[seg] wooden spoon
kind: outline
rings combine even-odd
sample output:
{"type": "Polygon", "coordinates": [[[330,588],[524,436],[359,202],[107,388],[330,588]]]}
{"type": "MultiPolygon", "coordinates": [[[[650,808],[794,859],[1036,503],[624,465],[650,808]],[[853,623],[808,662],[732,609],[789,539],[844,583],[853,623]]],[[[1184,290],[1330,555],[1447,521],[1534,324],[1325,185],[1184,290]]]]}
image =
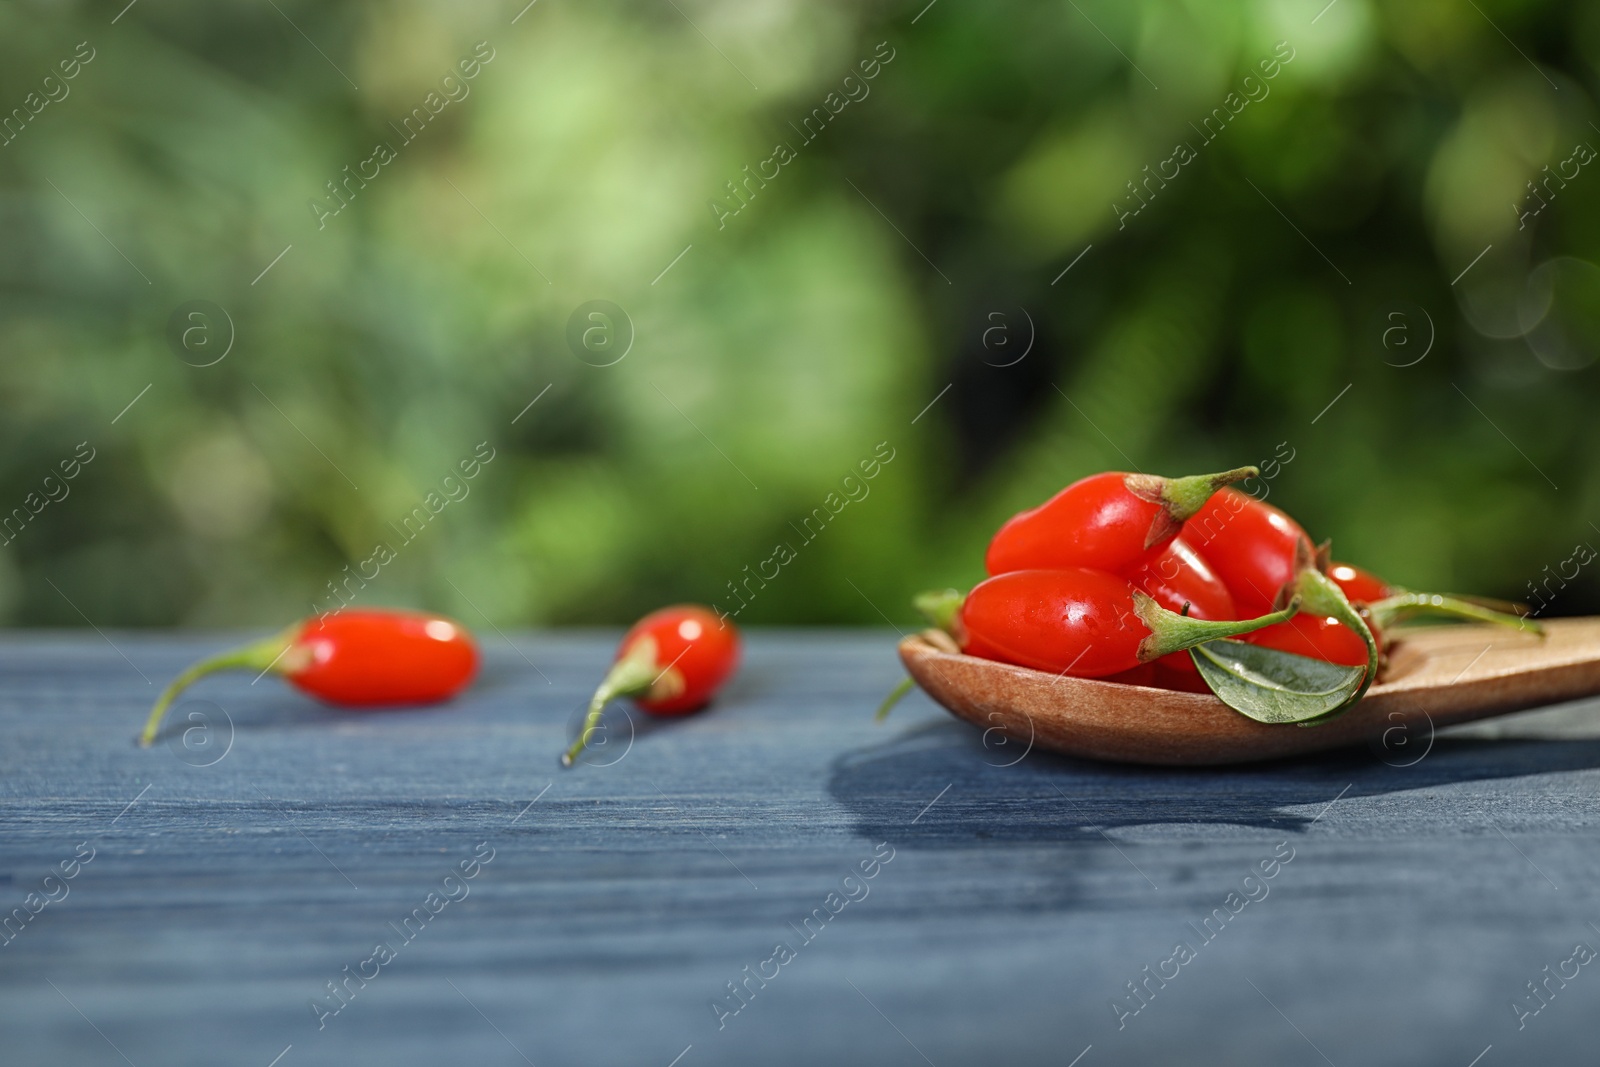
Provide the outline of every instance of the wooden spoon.
{"type": "Polygon", "coordinates": [[[1600,617],[1546,621],[1547,637],[1491,626],[1441,626],[1409,631],[1392,646],[1381,678],[1356,707],[1319,726],[1261,724],[1227,707],[1214,696],[1055,675],[956,653],[943,634],[933,632],[903,638],[898,649],[907,670],[924,691],[955,715],[986,729],[996,728],[1018,741],[1080,757],[1154,765],[1215,765],[1279,758],[1376,740],[1409,742],[1421,753],[1437,728],[1600,693],[1600,617]]]}

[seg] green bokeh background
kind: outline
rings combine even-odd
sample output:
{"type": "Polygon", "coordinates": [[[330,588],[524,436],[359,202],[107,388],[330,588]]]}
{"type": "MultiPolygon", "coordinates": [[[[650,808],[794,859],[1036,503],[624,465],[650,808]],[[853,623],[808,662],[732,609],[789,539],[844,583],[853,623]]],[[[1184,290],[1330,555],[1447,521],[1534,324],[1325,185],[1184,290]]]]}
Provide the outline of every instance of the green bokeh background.
{"type": "MultiPolygon", "coordinates": [[[[726,589],[786,541],[797,555],[751,602],[740,622],[901,624],[912,591],[978,579],[986,536],[1010,513],[1099,468],[1194,473],[1287,454],[1269,496],[1348,557],[1413,586],[1516,597],[1600,533],[1595,407],[1600,391],[1600,159],[1585,166],[1519,229],[1528,183],[1600,139],[1600,4],[1490,0],[1195,2],[802,3],[790,0],[487,3],[117,2],[0,7],[0,109],[18,108],[83,40],[95,58],[0,151],[0,509],[18,507],[85,440],[96,458],[0,552],[0,619],[14,625],[274,626],[329,600],[327,584],[384,540],[398,549],[358,602],[430,606],[479,625],[621,622],[674,599],[734,604],[726,589]],[[359,161],[482,40],[495,58],[321,230],[307,202],[359,161]],[[168,317],[189,300],[212,300],[232,318],[235,344],[220,364],[191,367],[168,345],[168,317]],[[569,317],[592,299],[624,308],[634,343],[615,366],[583,361],[566,340],[569,317]],[[390,529],[482,441],[497,458],[408,545],[390,529]],[[883,441],[896,457],[808,544],[794,530],[883,441]],[[722,226],[708,204],[781,141],[797,156],[722,226]],[[1197,154],[1135,217],[1129,187],[1182,142],[1197,154]],[[794,127],[845,88],[860,94],[806,144],[794,127]],[[1195,127],[1246,90],[1257,95],[1208,143],[1195,127]],[[843,82],[883,41],[894,56],[869,83],[843,82]],[[1279,41],[1294,58],[1259,81],[1279,41]]],[[[1600,578],[1587,569],[1550,603],[1552,615],[1600,611],[1600,578]]]]}

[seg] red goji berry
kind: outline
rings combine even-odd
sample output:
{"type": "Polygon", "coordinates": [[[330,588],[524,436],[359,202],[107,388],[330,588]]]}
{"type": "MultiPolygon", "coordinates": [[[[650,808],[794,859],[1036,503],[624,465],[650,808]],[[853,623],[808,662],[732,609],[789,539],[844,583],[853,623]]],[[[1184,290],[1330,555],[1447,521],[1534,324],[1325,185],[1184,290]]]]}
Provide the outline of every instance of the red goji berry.
{"type": "Polygon", "coordinates": [[[433,614],[375,609],[349,610],[312,617],[296,623],[277,635],[206,658],[183,671],[161,694],[138,741],[147,747],[156,737],[166,710],[181,691],[201,677],[227,668],[277,673],[301,690],[335,705],[350,707],[423,704],[449,699],[466,686],[477,670],[480,655],[470,634],[458,622],[433,614]]]}
{"type": "MultiPolygon", "coordinates": [[[[1201,555],[1189,545],[1184,535],[1179,534],[1156,559],[1131,573],[1128,578],[1135,586],[1152,597],[1165,608],[1202,620],[1230,620],[1238,618],[1236,606],[1227,586],[1201,555]]],[[[1198,673],[1188,652],[1169,653],[1158,662],[1161,669],[1198,677],[1198,673]]]]}
{"type": "Polygon", "coordinates": [[[1369,571],[1351,564],[1333,562],[1326,573],[1338,585],[1352,603],[1374,603],[1393,595],[1397,590],[1382,579],[1369,571]]]}
{"type": "Polygon", "coordinates": [[[992,538],[984,563],[990,576],[1016,570],[1088,567],[1120,575],[1150,562],[1220,487],[1258,474],[1253,466],[1219,473],[1170,479],[1151,475],[1105,472],[1073,483],[1042,504],[1011,517],[992,538]]]}
{"type": "MultiPolygon", "coordinates": [[[[1356,632],[1335,618],[1303,613],[1288,621],[1253,632],[1244,638],[1249,643],[1348,666],[1365,666],[1368,661],[1368,650],[1364,641],[1356,632]]],[[[1368,624],[1379,647],[1383,648],[1383,636],[1369,620],[1368,624]]]]}
{"type": "Polygon", "coordinates": [[[1224,581],[1240,614],[1259,615],[1271,609],[1281,589],[1295,577],[1298,569],[1313,559],[1315,550],[1307,533],[1283,511],[1237,490],[1226,488],[1214,495],[1185,525],[1185,539],[1224,581]]]}
{"type": "Polygon", "coordinates": [[[703,707],[736,669],[741,644],[735,626],[709,608],[693,605],[680,605],[657,610],[635,623],[622,638],[613,665],[593,695],[580,735],[560,761],[570,767],[592,738],[606,703],[618,696],[629,696],[644,711],[659,716],[678,716],[703,707]]]}
{"type": "Polygon", "coordinates": [[[1232,621],[1191,619],[1165,609],[1125,579],[1089,568],[1011,571],[986,579],[965,596],[953,629],[964,653],[1075,677],[1101,677],[1121,673],[1208,640],[1243,634],[1291,617],[1295,606],[1259,619],[1232,621]]]}

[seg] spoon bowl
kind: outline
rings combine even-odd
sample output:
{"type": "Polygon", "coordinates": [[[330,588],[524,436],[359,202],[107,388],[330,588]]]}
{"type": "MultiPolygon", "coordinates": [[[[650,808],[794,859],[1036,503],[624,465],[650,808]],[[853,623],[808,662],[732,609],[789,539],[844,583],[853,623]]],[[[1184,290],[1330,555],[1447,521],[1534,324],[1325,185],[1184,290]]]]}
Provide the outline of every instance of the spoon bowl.
{"type": "Polygon", "coordinates": [[[1438,626],[1407,631],[1390,649],[1386,667],[1360,704],[1319,726],[1269,725],[1247,718],[1208,693],[1192,693],[1057,675],[957,653],[942,633],[934,631],[904,638],[898,647],[902,662],[920,687],[953,714],[985,729],[996,728],[1017,741],[1075,756],[1118,762],[1158,765],[1220,765],[1273,759],[1363,743],[1414,744],[1421,753],[1438,728],[1600,693],[1600,617],[1545,621],[1546,636],[1487,625],[1438,626]]]}

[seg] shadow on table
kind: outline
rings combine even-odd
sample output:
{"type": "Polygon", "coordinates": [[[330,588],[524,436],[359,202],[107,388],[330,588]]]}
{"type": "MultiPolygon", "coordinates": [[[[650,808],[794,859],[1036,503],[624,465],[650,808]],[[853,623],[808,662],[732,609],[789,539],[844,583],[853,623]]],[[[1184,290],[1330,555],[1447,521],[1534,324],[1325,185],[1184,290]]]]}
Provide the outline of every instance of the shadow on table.
{"type": "Polygon", "coordinates": [[[952,720],[918,725],[885,743],[842,756],[831,767],[828,793],[854,816],[861,836],[929,847],[960,847],[980,838],[1021,842],[1104,841],[1100,830],[1152,824],[1227,824],[1290,831],[1302,830],[1334,799],[1388,794],[1460,783],[1600,768],[1600,740],[1489,740],[1437,737],[1421,759],[1355,748],[1309,757],[1225,768],[1154,768],[1089,761],[1033,750],[952,720]]]}

